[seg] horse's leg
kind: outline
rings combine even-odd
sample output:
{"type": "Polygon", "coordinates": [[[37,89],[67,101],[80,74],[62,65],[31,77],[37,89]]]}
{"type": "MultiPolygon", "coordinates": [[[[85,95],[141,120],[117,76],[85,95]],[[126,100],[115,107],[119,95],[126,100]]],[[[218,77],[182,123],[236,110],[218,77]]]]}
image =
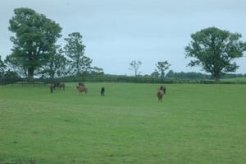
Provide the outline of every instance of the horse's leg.
{"type": "Polygon", "coordinates": [[[51,84],[50,86],[50,92],[53,93],[53,90],[54,88],[51,84]]]}

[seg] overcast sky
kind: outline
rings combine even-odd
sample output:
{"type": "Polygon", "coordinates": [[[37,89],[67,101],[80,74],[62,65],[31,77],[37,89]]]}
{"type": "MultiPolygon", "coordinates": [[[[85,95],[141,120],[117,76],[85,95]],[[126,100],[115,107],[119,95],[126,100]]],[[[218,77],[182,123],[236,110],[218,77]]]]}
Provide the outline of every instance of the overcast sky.
{"type": "MultiPolygon", "coordinates": [[[[190,35],[205,28],[214,26],[221,29],[242,34],[242,40],[246,41],[246,25],[245,21],[246,15],[246,0],[0,0],[0,54],[2,58],[11,53],[12,44],[9,39],[13,33],[8,31],[9,21],[14,15],[13,10],[20,7],[27,7],[33,9],[60,24],[63,29],[62,32],[63,38],[68,36],[69,33],[76,32],[80,32],[83,36],[83,42],[86,46],[85,55],[93,59],[93,66],[97,66],[103,68],[105,73],[134,75],[129,68],[129,63],[133,60],[138,60],[142,62],[142,66],[140,68],[141,74],[149,74],[155,71],[155,64],[159,61],[167,60],[171,65],[170,69],[179,72],[201,71],[200,67],[191,68],[186,66],[190,60],[185,58],[185,48],[191,41],[190,35]]],[[[246,56],[236,61],[240,66],[236,73],[246,73],[246,56]]],[[[64,43],[62,38],[59,43],[64,43]]]]}

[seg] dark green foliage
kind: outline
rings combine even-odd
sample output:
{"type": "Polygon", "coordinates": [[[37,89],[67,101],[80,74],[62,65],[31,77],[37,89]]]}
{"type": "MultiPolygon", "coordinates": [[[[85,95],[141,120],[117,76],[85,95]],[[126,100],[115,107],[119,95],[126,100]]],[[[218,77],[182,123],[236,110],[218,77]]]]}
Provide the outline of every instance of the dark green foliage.
{"type": "Polygon", "coordinates": [[[20,76],[15,72],[13,71],[8,70],[6,71],[5,71],[0,80],[0,84],[12,84],[18,81],[22,80],[20,76]]]}
{"type": "Polygon", "coordinates": [[[207,72],[211,73],[212,77],[217,81],[227,72],[233,72],[239,67],[232,61],[236,58],[242,57],[243,53],[246,49],[246,43],[240,41],[241,35],[237,33],[231,33],[227,31],[221,30],[215,27],[211,27],[202,30],[191,35],[192,40],[190,44],[186,48],[186,56],[193,58],[189,64],[191,66],[201,65],[203,69],[207,72]]]}
{"type": "Polygon", "coordinates": [[[156,71],[158,73],[161,79],[164,79],[165,75],[165,71],[168,70],[171,65],[167,62],[169,61],[161,61],[157,63],[156,66],[157,70],[154,72],[156,75],[156,71]]]}
{"type": "Polygon", "coordinates": [[[64,48],[65,54],[69,57],[70,65],[70,71],[71,73],[76,75],[80,75],[89,71],[91,67],[92,59],[89,58],[84,55],[85,47],[82,42],[82,35],[78,32],[74,32],[70,34],[69,33],[68,38],[65,38],[66,43],[67,42],[64,48]]]}
{"type": "Polygon", "coordinates": [[[3,73],[4,74],[5,67],[6,67],[3,61],[2,60],[0,55],[0,77],[3,73]]]}
{"type": "Polygon", "coordinates": [[[179,80],[177,79],[190,80],[206,80],[211,79],[211,76],[210,75],[194,72],[175,72],[171,70],[167,73],[166,78],[168,79],[179,80]]]}
{"type": "Polygon", "coordinates": [[[4,63],[1,59],[1,55],[0,58],[0,82],[3,81],[4,76],[5,68],[6,67],[4,63]]]}
{"type": "Polygon", "coordinates": [[[18,8],[14,10],[15,16],[10,19],[9,24],[10,22],[9,30],[15,34],[15,36],[11,37],[11,41],[13,42],[14,46],[12,50],[12,53],[7,59],[8,62],[22,70],[26,74],[29,79],[32,79],[35,73],[35,71],[47,63],[50,55],[51,55],[52,51],[57,40],[60,36],[61,28],[57,23],[47,18],[43,15],[35,12],[34,10],[26,8],[18,8]]]}
{"type": "Polygon", "coordinates": [[[62,50],[57,46],[58,47],[54,47],[53,52],[49,57],[49,59],[47,63],[42,67],[40,71],[43,77],[47,77],[47,76],[52,79],[54,79],[56,77],[62,77],[66,76],[68,72],[68,68],[69,62],[65,56],[63,54],[62,50]]]}

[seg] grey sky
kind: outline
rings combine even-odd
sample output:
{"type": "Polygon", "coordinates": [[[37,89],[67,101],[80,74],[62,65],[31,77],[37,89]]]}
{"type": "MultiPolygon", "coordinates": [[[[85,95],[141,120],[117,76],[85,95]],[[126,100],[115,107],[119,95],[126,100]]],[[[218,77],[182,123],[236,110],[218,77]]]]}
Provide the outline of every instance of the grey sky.
{"type": "MultiPolygon", "coordinates": [[[[64,39],[69,33],[76,32],[80,32],[83,36],[83,41],[86,46],[85,55],[93,59],[93,65],[103,68],[105,73],[116,74],[125,74],[132,75],[133,73],[128,69],[131,60],[139,60],[143,62],[140,68],[141,74],[151,74],[155,69],[155,64],[159,61],[167,60],[172,66],[169,68],[177,72],[184,71],[202,71],[199,67],[194,68],[186,67],[190,59],[185,59],[185,53],[184,48],[191,42],[190,35],[204,28],[214,26],[232,32],[237,32],[242,34],[242,39],[246,42],[246,28],[245,24],[246,12],[246,0],[240,0],[174,0],[170,1],[164,0],[5,0],[1,0],[0,3],[0,44],[0,54],[4,57],[11,52],[12,44],[8,38],[13,34],[8,31],[9,20],[13,15],[13,9],[20,7],[26,7],[34,9],[36,12],[41,13],[60,24],[63,29],[62,34],[64,39]]],[[[246,73],[246,58],[245,57],[235,61],[241,66],[237,73],[246,73]]],[[[63,38],[59,42],[63,44],[63,38]]]]}

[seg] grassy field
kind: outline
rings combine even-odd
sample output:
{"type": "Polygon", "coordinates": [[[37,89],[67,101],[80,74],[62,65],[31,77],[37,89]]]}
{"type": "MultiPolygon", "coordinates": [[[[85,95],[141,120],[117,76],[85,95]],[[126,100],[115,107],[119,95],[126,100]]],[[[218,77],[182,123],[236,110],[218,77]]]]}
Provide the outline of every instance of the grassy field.
{"type": "Polygon", "coordinates": [[[87,83],[89,90],[88,95],[80,94],[75,90],[75,84],[69,83],[64,91],[55,91],[52,95],[49,91],[47,86],[23,86],[19,85],[7,86],[0,86],[0,163],[58,164],[83,163],[93,164],[144,163],[169,163],[196,164],[228,163],[244,164],[246,159],[246,85],[209,85],[173,84],[167,85],[167,94],[162,102],[158,102],[155,95],[159,85],[155,84],[96,83],[87,83]],[[101,85],[106,88],[106,94],[103,98],[99,94],[101,85]]]}

